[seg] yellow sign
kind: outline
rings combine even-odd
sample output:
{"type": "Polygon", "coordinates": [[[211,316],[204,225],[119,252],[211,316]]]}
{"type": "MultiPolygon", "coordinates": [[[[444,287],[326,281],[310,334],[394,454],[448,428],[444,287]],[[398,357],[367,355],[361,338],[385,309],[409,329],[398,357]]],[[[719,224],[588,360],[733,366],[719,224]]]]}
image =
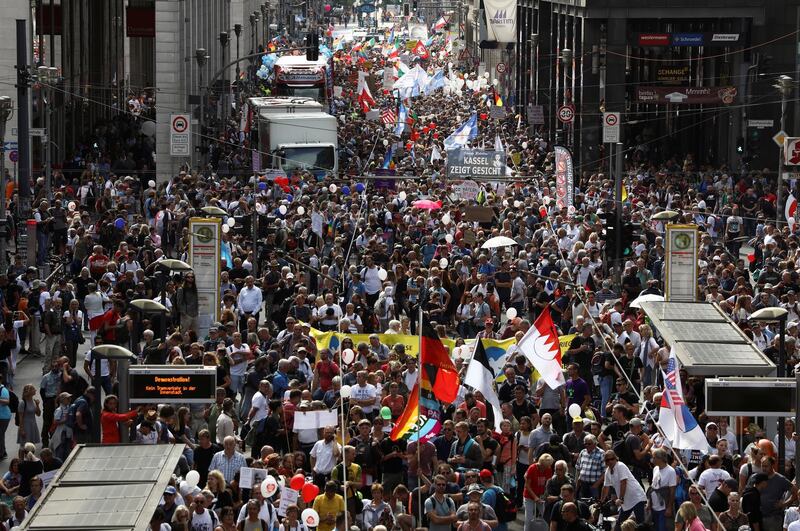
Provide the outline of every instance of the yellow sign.
{"type": "Polygon", "coordinates": [[[567,335],[561,336],[559,338],[560,350],[563,357],[569,348],[572,341],[576,336],[578,334],[571,334],[567,335]]]}
{"type": "Polygon", "coordinates": [[[406,43],[406,49],[410,51],[415,50],[413,49],[417,46],[418,40],[408,40],[406,43]]]}

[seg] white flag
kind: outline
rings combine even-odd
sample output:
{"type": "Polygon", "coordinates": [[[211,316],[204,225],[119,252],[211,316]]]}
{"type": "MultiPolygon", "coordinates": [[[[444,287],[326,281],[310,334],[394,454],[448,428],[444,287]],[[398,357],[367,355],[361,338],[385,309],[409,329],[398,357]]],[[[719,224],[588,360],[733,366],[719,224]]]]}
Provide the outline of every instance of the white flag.
{"type": "Polygon", "coordinates": [[[432,164],[435,160],[442,160],[442,156],[441,153],[436,145],[434,145],[431,153],[430,160],[432,164]]]}

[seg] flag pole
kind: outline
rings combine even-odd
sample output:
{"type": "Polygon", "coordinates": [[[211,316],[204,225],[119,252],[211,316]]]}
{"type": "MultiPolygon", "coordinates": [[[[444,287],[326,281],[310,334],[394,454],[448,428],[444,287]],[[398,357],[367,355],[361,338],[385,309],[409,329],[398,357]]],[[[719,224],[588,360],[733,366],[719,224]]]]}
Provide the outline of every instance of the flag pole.
{"type": "Polygon", "coordinates": [[[421,457],[421,440],[420,436],[421,428],[420,416],[421,410],[421,394],[422,354],[423,343],[422,339],[423,335],[423,306],[420,300],[419,309],[419,324],[418,328],[419,340],[417,378],[417,390],[418,394],[417,399],[417,442],[416,453],[417,453],[418,503],[419,511],[418,522],[422,522],[423,507],[422,502],[421,457]]]}

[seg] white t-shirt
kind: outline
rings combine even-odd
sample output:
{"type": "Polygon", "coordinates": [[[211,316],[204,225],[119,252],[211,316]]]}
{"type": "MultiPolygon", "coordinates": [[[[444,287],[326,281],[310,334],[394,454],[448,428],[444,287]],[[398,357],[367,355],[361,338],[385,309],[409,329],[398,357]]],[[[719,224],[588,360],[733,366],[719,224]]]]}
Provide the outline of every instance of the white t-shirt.
{"type": "Polygon", "coordinates": [[[791,531],[800,531],[800,510],[796,507],[788,507],[785,511],[784,515],[784,519],[783,528],[787,528],[791,531]]]}
{"type": "Polygon", "coordinates": [[[727,471],[723,469],[716,469],[710,468],[703,471],[700,475],[697,481],[698,485],[708,494],[712,493],[719,485],[723,481],[731,477],[727,471]]]}
{"type": "Polygon", "coordinates": [[[377,396],[377,388],[373,385],[368,383],[363,386],[357,385],[351,387],[351,398],[358,400],[370,400],[372,404],[370,405],[361,405],[363,412],[366,414],[372,413],[375,408],[374,404],[377,396]]]}
{"type": "Polygon", "coordinates": [[[620,485],[624,479],[626,483],[626,487],[622,505],[622,509],[626,511],[632,510],[634,506],[641,502],[646,502],[646,496],[644,491],[635,478],[628,467],[623,462],[617,462],[613,468],[609,467],[606,468],[604,479],[604,486],[613,488],[616,493],[620,493],[620,485]]]}
{"type": "Polygon", "coordinates": [[[663,468],[653,467],[653,478],[651,484],[653,490],[651,493],[651,503],[652,509],[658,511],[665,510],[666,507],[664,502],[656,491],[661,488],[668,487],[677,487],[677,476],[674,468],[666,464],[663,468]]]}
{"type": "Polygon", "coordinates": [[[251,425],[255,425],[261,420],[265,418],[268,414],[268,399],[259,391],[253,395],[251,402],[251,407],[257,409],[251,421],[251,425]]]}
{"type": "Polygon", "coordinates": [[[204,509],[202,513],[192,512],[190,522],[190,531],[213,531],[218,521],[217,519],[212,517],[210,510],[204,509]]]}
{"type": "Polygon", "coordinates": [[[310,451],[310,456],[314,457],[316,461],[314,468],[314,472],[321,474],[330,474],[336,463],[336,459],[334,456],[334,449],[335,447],[339,449],[337,453],[341,454],[341,446],[334,440],[328,443],[324,439],[317,441],[310,451]]]}
{"type": "MultiPolygon", "coordinates": [[[[105,358],[100,358],[101,370],[101,377],[105,377],[110,375],[109,365],[109,361],[105,358]]],[[[91,349],[85,353],[85,359],[89,364],[90,370],[95,371],[94,363],[92,355],[92,351],[91,349]]]]}
{"type": "Polygon", "coordinates": [[[243,343],[238,347],[232,344],[226,350],[233,360],[230,366],[230,372],[231,376],[244,376],[246,373],[248,362],[248,355],[250,351],[249,346],[243,343]]]}

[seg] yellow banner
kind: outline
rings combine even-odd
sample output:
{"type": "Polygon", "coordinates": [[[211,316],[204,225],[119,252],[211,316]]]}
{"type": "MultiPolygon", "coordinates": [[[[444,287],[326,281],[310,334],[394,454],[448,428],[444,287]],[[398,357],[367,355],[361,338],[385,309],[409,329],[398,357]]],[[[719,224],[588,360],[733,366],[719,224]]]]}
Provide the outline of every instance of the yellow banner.
{"type": "Polygon", "coordinates": [[[560,336],[559,338],[560,348],[562,356],[564,355],[569,348],[572,341],[578,334],[570,334],[568,335],[560,336]]]}

